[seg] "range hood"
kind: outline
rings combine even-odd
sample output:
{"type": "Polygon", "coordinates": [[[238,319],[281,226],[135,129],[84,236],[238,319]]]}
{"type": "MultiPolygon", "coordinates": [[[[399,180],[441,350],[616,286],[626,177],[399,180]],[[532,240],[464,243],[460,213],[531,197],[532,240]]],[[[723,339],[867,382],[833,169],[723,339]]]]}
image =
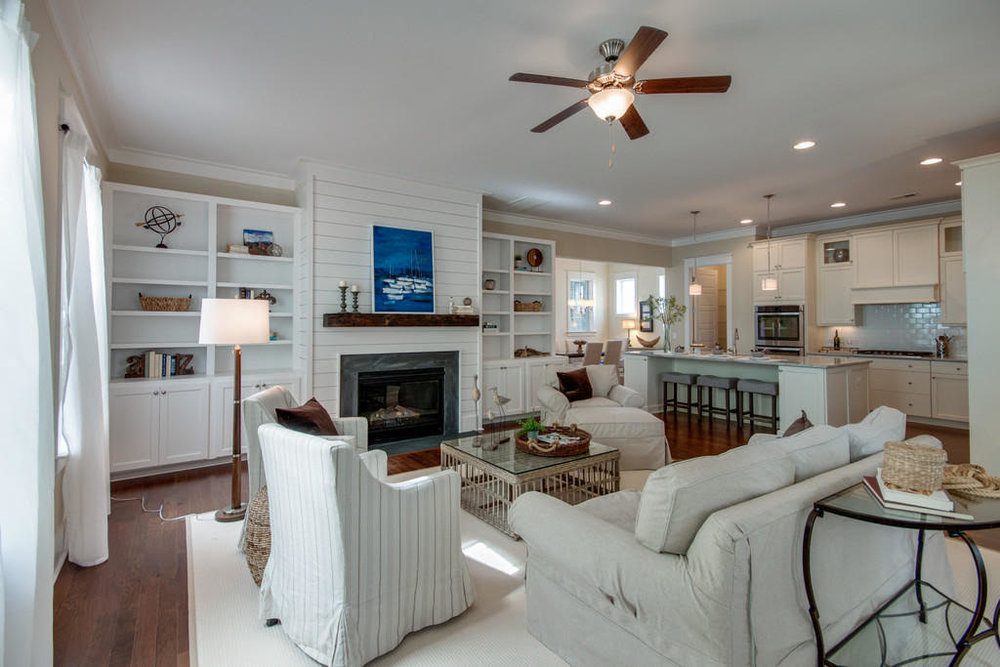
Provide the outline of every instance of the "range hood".
{"type": "Polygon", "coordinates": [[[851,303],[855,305],[929,303],[939,302],[939,291],[937,285],[926,285],[922,286],[890,287],[868,288],[851,288],[851,303]]]}

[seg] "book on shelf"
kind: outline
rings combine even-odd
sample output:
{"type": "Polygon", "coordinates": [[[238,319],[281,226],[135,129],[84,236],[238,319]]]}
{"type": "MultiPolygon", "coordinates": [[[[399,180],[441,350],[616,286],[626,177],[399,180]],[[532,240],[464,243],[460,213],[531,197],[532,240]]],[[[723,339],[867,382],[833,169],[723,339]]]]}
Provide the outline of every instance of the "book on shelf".
{"type": "Polygon", "coordinates": [[[867,475],[863,477],[863,485],[873,498],[883,507],[887,509],[912,513],[915,514],[924,514],[968,521],[974,520],[973,516],[966,513],[954,511],[948,511],[925,507],[922,507],[889,501],[882,496],[880,481],[876,476],[867,475]]]}
{"type": "Polygon", "coordinates": [[[954,503],[944,490],[937,490],[930,494],[924,494],[904,491],[892,488],[887,485],[882,475],[882,468],[877,468],[876,477],[882,497],[887,501],[896,503],[946,511],[954,511],[954,503]]]}
{"type": "MultiPolygon", "coordinates": [[[[178,367],[178,354],[164,354],[153,351],[149,351],[145,354],[144,377],[153,379],[176,376],[178,367]]],[[[189,370],[187,374],[191,374],[189,370]]]]}

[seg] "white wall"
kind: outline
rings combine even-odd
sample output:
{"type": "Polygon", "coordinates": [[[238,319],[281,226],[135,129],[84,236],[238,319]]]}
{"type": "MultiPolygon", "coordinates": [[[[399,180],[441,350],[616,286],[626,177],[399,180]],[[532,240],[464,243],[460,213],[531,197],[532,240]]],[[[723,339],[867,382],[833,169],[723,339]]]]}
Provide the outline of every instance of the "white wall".
{"type": "Polygon", "coordinates": [[[1000,474],[1000,444],[997,439],[1000,428],[1000,385],[996,382],[1000,374],[1000,356],[996,348],[996,337],[1000,327],[1000,300],[997,295],[997,286],[1000,282],[1000,264],[996,261],[1000,253],[1000,153],[957,163],[962,169],[962,208],[968,325],[967,329],[969,362],[970,462],[985,466],[992,475],[1000,474]]]}
{"type": "MultiPolygon", "coordinates": [[[[637,299],[640,303],[651,295],[659,297],[659,275],[664,274],[666,269],[658,267],[619,263],[610,263],[608,267],[608,285],[607,294],[608,312],[607,337],[613,339],[625,338],[630,333],[620,325],[624,319],[634,319],[638,327],[638,303],[634,315],[618,315],[614,312],[616,308],[615,299],[616,295],[615,280],[620,274],[634,274],[637,279],[637,299]]],[[[638,346],[635,336],[639,333],[637,329],[631,333],[631,345],[638,346]]],[[[644,334],[645,339],[653,338],[653,334],[644,334]]]]}
{"type": "Polygon", "coordinates": [[[323,313],[339,312],[338,282],[343,279],[360,287],[359,305],[362,312],[372,312],[371,263],[371,227],[375,224],[434,231],[434,249],[436,313],[448,313],[449,296],[459,302],[468,295],[479,305],[481,209],[481,195],[393,178],[304,162],[300,169],[299,194],[312,247],[313,318],[312,393],[333,415],[339,414],[340,355],[429,351],[459,351],[460,361],[460,429],[469,431],[475,427],[474,407],[469,397],[474,375],[479,372],[480,339],[477,327],[453,328],[324,328],[322,322],[323,313]]]}

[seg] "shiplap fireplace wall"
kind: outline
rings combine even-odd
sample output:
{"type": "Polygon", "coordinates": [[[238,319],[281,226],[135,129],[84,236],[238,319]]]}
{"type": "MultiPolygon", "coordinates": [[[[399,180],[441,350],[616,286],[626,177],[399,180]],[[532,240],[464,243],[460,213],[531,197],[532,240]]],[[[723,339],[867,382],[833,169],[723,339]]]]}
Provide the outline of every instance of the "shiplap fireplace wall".
{"type": "Polygon", "coordinates": [[[459,352],[459,414],[461,430],[475,429],[475,407],[471,401],[471,387],[480,365],[480,334],[478,327],[444,327],[324,328],[322,314],[340,311],[339,281],[345,280],[360,287],[359,306],[362,312],[372,312],[371,258],[371,229],[374,224],[434,231],[435,312],[448,313],[450,297],[458,303],[470,296],[479,308],[482,202],[481,194],[317,164],[303,162],[297,179],[299,201],[303,211],[304,229],[311,239],[313,311],[311,392],[332,415],[340,414],[340,355],[455,351],[459,352]]]}

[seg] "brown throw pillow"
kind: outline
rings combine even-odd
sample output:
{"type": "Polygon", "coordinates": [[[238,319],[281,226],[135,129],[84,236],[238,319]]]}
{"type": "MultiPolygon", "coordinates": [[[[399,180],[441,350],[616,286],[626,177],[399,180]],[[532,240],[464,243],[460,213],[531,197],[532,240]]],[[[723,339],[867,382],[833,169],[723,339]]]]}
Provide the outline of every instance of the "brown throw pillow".
{"type": "Polygon", "coordinates": [[[781,437],[787,437],[801,432],[813,427],[813,425],[809,420],[804,410],[801,411],[801,416],[790,424],[781,437]]]}
{"type": "Polygon", "coordinates": [[[333,421],[329,414],[315,398],[311,399],[301,406],[294,408],[276,408],[276,414],[277,422],[281,425],[292,430],[313,435],[330,436],[339,434],[333,421]]]}
{"type": "Polygon", "coordinates": [[[570,402],[590,399],[593,395],[593,390],[585,367],[567,372],[557,372],[557,376],[559,384],[559,391],[565,395],[570,402]]]}

